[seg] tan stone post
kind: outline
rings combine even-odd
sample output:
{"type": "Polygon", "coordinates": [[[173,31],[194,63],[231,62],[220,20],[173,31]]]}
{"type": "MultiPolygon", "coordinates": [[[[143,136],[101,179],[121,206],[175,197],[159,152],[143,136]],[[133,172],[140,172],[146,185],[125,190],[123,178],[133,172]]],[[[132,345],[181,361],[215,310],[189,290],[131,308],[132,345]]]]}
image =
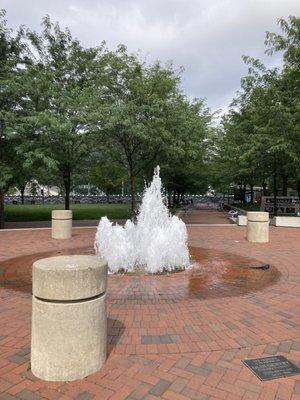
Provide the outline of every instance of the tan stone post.
{"type": "Polygon", "coordinates": [[[106,290],[107,280],[107,265],[106,261],[97,256],[77,255],[45,258],[37,261],[33,264],[32,338],[31,343],[31,365],[32,373],[39,378],[48,381],[71,381],[83,378],[99,370],[106,360],[107,342],[106,290]]]}
{"type": "Polygon", "coordinates": [[[57,239],[68,239],[72,237],[72,210],[53,210],[52,213],[52,238],[57,239]]]}
{"type": "Polygon", "coordinates": [[[247,212],[247,241],[255,243],[264,243],[269,242],[269,212],[247,212]]]}

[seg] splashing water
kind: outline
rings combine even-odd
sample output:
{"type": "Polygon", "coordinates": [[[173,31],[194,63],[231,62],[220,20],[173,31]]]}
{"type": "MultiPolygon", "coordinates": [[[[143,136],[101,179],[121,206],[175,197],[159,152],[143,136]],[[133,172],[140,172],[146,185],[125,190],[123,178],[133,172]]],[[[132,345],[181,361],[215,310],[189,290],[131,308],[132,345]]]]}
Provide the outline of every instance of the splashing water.
{"type": "Polygon", "coordinates": [[[154,171],[153,181],[144,193],[136,224],[129,220],[127,220],[124,227],[117,224],[113,225],[106,217],[101,218],[97,231],[95,241],[95,251],[107,260],[110,272],[117,272],[122,269],[127,272],[131,272],[136,268],[142,268],[149,273],[154,273],[185,268],[189,267],[189,254],[187,244],[187,232],[185,223],[176,216],[171,216],[168,209],[163,202],[162,187],[161,179],[159,175],[159,166],[157,166],[154,171]]]}

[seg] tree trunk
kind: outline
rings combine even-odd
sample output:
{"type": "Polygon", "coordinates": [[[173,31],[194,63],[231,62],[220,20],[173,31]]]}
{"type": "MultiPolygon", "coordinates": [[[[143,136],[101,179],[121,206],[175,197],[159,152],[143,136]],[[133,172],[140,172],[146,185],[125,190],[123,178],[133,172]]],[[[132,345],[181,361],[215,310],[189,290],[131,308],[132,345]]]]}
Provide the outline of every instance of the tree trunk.
{"type": "MultiPolygon", "coordinates": [[[[5,193],[3,188],[0,188],[0,229],[4,229],[4,197],[5,193]]],[[[0,119],[0,162],[2,161],[3,157],[3,152],[2,140],[1,140],[4,136],[4,120],[0,119]]]]}
{"type": "Polygon", "coordinates": [[[174,190],[173,203],[173,205],[179,205],[179,201],[180,195],[178,191],[174,190]]]}
{"type": "Polygon", "coordinates": [[[263,191],[263,195],[266,196],[267,194],[267,186],[265,182],[262,183],[263,191]]]}
{"type": "Polygon", "coordinates": [[[278,213],[276,212],[278,211],[277,208],[277,169],[275,164],[274,168],[273,179],[273,183],[274,199],[274,216],[277,216],[278,213]]]}
{"type": "Polygon", "coordinates": [[[242,184],[239,185],[240,197],[240,206],[244,205],[243,204],[243,188],[242,184]]]}
{"type": "Polygon", "coordinates": [[[246,184],[244,184],[243,187],[243,196],[242,201],[244,205],[246,201],[245,202],[246,194],[246,184]]]}
{"type": "Polygon", "coordinates": [[[66,184],[65,182],[65,210],[69,210],[70,208],[70,184],[66,184]]]}
{"type": "Polygon", "coordinates": [[[174,189],[173,194],[173,206],[175,206],[176,202],[176,192],[174,189]]]}
{"type": "Polygon", "coordinates": [[[171,194],[172,193],[168,192],[168,208],[170,208],[172,204],[171,203],[171,194]]]}
{"type": "Polygon", "coordinates": [[[288,184],[288,176],[284,174],[282,174],[282,194],[283,196],[287,196],[288,184]]]}
{"type": "Polygon", "coordinates": [[[64,171],[63,176],[63,177],[65,192],[65,210],[69,210],[70,208],[70,197],[71,179],[71,174],[69,166],[68,165],[64,171]]]}
{"type": "Polygon", "coordinates": [[[252,183],[250,186],[250,202],[253,206],[254,202],[254,186],[252,183]]]}
{"type": "Polygon", "coordinates": [[[300,200],[300,179],[298,180],[297,181],[297,185],[296,183],[297,187],[297,191],[299,200],[300,200]]]}
{"type": "Polygon", "coordinates": [[[24,205],[24,198],[25,186],[21,186],[20,188],[21,196],[21,204],[24,205]]]}
{"type": "Polygon", "coordinates": [[[130,169],[130,174],[129,172],[130,178],[130,183],[131,201],[131,212],[132,216],[134,216],[136,207],[135,188],[135,178],[131,166],[130,169]]]}
{"type": "Polygon", "coordinates": [[[0,189],[0,229],[4,229],[4,198],[5,194],[3,189],[0,189]]]}

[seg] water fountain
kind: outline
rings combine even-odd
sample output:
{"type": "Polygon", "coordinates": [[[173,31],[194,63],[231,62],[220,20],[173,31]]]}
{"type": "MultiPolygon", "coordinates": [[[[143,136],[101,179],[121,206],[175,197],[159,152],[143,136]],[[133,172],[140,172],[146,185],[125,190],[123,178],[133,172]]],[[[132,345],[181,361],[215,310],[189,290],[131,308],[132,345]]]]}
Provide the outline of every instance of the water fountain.
{"type": "Polygon", "coordinates": [[[157,166],[154,171],[153,182],[145,190],[136,223],[127,220],[124,227],[117,224],[115,225],[105,217],[101,218],[97,231],[95,241],[95,252],[105,258],[106,258],[110,272],[115,273],[119,271],[131,272],[137,269],[141,269],[146,273],[157,273],[167,271],[174,271],[184,269],[189,266],[189,253],[187,245],[187,232],[185,223],[176,216],[171,216],[169,211],[163,200],[162,187],[159,166],[157,166]]]}
{"type": "MultiPolygon", "coordinates": [[[[95,248],[97,253],[102,255],[107,259],[111,273],[122,271],[145,272],[148,276],[123,277],[117,274],[110,279],[113,298],[125,302],[132,297],[132,283],[141,291],[136,294],[138,301],[145,301],[150,298],[156,301],[197,297],[203,299],[243,295],[263,289],[272,285],[280,279],[280,272],[273,266],[266,268],[261,261],[228,253],[214,249],[208,249],[201,247],[193,247],[187,248],[187,232],[186,227],[182,220],[175,216],[171,216],[163,200],[161,180],[159,176],[159,168],[155,168],[153,182],[145,191],[136,224],[128,220],[124,227],[115,225],[106,218],[101,219],[95,240],[95,248]],[[169,274],[165,276],[153,276],[152,273],[181,270],[190,266],[187,270],[179,274],[169,274]]],[[[90,239],[87,235],[73,238],[77,246],[72,247],[58,248],[38,253],[34,253],[11,258],[0,262],[0,285],[9,291],[32,292],[31,283],[32,263],[42,258],[64,255],[91,255],[95,251],[90,245],[90,239]]],[[[205,228],[195,229],[193,231],[203,235],[205,228]]]]}

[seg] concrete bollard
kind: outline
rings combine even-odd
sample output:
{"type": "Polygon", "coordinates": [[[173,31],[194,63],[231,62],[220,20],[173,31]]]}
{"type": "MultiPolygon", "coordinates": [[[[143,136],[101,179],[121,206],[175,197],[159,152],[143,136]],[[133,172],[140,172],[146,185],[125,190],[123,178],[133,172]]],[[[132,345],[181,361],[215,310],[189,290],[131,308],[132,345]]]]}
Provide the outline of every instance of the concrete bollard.
{"type": "Polygon", "coordinates": [[[269,212],[247,212],[247,241],[255,243],[264,243],[269,242],[269,212]]]}
{"type": "Polygon", "coordinates": [[[32,331],[31,348],[31,366],[32,372],[36,377],[48,381],[71,381],[84,378],[100,369],[106,360],[107,342],[106,290],[107,280],[107,264],[105,260],[97,256],[73,255],[71,256],[60,256],[47,258],[36,261],[33,265],[32,331]]]}
{"type": "Polygon", "coordinates": [[[53,210],[52,213],[52,238],[57,239],[68,239],[72,237],[72,210],[53,210]]]}
{"type": "Polygon", "coordinates": [[[238,215],[237,220],[237,225],[240,226],[246,226],[247,224],[247,216],[245,215],[238,215]]]}

